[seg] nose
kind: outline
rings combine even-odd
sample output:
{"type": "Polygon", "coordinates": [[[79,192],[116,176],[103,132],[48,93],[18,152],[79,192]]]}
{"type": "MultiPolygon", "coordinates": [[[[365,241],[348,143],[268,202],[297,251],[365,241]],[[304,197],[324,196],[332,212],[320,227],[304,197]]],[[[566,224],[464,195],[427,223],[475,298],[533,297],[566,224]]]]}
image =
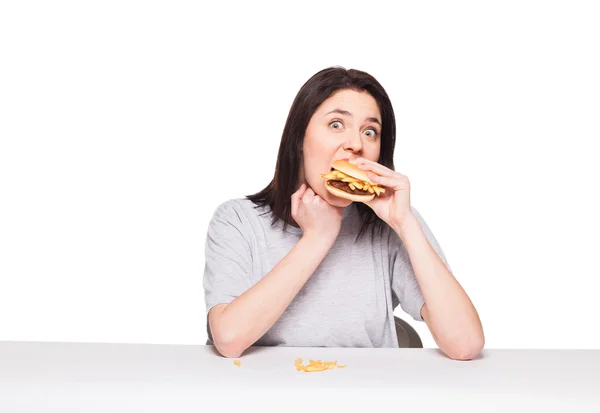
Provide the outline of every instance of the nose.
{"type": "Polygon", "coordinates": [[[362,151],[362,141],[360,135],[352,134],[344,144],[344,150],[349,151],[355,154],[360,154],[362,151]]]}

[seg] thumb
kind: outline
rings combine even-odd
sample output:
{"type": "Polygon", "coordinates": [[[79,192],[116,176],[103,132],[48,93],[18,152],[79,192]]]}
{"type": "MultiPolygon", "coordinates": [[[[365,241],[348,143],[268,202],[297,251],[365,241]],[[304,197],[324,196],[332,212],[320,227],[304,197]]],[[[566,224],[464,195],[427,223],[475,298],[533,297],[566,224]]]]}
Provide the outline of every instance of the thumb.
{"type": "Polygon", "coordinates": [[[373,208],[374,205],[377,201],[377,196],[375,196],[372,200],[368,201],[362,201],[362,203],[363,203],[371,208],[373,208]]]}

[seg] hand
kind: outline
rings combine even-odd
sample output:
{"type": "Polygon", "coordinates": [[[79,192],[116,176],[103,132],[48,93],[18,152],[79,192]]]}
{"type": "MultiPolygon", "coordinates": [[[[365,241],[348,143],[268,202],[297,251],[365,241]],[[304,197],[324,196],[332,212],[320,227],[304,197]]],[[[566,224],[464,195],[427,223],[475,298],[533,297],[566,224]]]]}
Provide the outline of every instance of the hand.
{"type": "Polygon", "coordinates": [[[379,196],[375,196],[373,200],[365,202],[383,221],[393,228],[398,228],[408,219],[413,217],[410,201],[410,183],[408,177],[390,169],[378,163],[362,158],[354,158],[349,161],[356,165],[359,169],[367,171],[367,175],[371,181],[387,188],[386,192],[379,196]]]}
{"type": "Polygon", "coordinates": [[[326,202],[311,189],[304,182],[299,189],[291,196],[292,217],[304,232],[304,235],[315,236],[315,239],[322,239],[333,244],[339,232],[341,227],[343,208],[333,206],[326,202]]]}

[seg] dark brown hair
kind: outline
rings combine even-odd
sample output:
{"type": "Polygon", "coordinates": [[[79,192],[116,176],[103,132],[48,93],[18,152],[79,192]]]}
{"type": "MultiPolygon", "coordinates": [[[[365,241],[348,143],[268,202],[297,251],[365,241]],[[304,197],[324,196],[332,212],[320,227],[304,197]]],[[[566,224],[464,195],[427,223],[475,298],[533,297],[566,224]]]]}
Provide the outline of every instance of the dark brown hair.
{"type": "MultiPolygon", "coordinates": [[[[346,89],[369,93],[377,102],[382,118],[379,163],[393,170],[393,158],[396,131],[395,118],[391,102],[385,90],[374,77],[362,71],[335,66],[320,71],[311,77],[301,88],[295,98],[289,112],[282,135],[273,179],[262,191],[246,197],[259,206],[268,206],[273,214],[273,225],[279,219],[283,220],[284,230],[291,221],[291,196],[297,190],[296,186],[299,181],[299,176],[304,138],[310,119],[322,103],[336,92],[346,89]]],[[[361,217],[362,225],[357,239],[369,225],[373,225],[373,229],[381,230],[384,222],[364,203],[356,203],[361,217]]]]}

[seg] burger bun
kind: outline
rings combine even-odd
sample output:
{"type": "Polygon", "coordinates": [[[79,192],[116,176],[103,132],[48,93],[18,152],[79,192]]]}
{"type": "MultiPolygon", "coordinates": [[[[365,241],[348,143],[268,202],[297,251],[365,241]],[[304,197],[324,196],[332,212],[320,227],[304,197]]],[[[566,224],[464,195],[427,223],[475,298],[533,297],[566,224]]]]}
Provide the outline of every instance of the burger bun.
{"type": "Polygon", "coordinates": [[[330,165],[335,169],[345,174],[357,179],[361,181],[365,181],[372,185],[377,185],[370,180],[367,174],[367,171],[360,169],[355,165],[347,161],[343,160],[337,160],[330,165]]]}
{"type": "Polygon", "coordinates": [[[336,188],[330,185],[329,182],[326,182],[326,188],[328,192],[335,196],[355,202],[366,202],[370,201],[374,198],[375,194],[366,195],[352,194],[336,188]]]}

